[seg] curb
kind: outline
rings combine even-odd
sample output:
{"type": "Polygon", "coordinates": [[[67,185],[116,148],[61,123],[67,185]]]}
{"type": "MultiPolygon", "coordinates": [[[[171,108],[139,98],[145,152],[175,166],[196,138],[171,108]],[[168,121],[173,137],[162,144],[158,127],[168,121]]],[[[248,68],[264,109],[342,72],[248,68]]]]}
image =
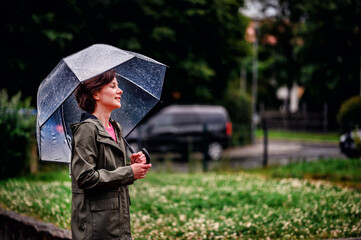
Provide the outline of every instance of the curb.
{"type": "Polygon", "coordinates": [[[0,239],[9,240],[29,240],[33,239],[54,240],[71,240],[71,231],[64,229],[59,228],[54,225],[50,223],[46,223],[35,219],[31,217],[22,215],[11,211],[6,211],[0,208],[0,239]]]}

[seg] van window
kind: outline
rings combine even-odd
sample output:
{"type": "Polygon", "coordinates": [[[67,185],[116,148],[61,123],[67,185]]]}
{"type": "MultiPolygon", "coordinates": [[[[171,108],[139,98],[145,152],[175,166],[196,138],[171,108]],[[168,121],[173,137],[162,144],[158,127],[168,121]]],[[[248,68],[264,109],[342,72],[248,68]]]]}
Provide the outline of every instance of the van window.
{"type": "Polygon", "coordinates": [[[174,125],[180,126],[181,125],[187,125],[194,124],[198,123],[197,116],[195,114],[191,113],[176,113],[178,114],[174,114],[173,117],[174,125]]]}
{"type": "Polygon", "coordinates": [[[225,123],[226,121],[226,117],[219,113],[202,113],[201,115],[200,113],[200,118],[201,118],[203,123],[225,123]]]}
{"type": "Polygon", "coordinates": [[[169,114],[158,118],[158,121],[155,122],[155,125],[160,126],[167,126],[172,125],[173,121],[173,116],[169,114]]]}

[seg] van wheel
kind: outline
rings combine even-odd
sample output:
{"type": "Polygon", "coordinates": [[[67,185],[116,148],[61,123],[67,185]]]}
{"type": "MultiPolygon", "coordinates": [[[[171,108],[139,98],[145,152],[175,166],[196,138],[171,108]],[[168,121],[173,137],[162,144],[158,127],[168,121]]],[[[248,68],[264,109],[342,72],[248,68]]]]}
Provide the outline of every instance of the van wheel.
{"type": "Polygon", "coordinates": [[[208,150],[208,154],[209,154],[211,160],[218,160],[222,157],[223,149],[222,145],[220,143],[216,142],[211,142],[213,143],[209,144],[208,150]]]}

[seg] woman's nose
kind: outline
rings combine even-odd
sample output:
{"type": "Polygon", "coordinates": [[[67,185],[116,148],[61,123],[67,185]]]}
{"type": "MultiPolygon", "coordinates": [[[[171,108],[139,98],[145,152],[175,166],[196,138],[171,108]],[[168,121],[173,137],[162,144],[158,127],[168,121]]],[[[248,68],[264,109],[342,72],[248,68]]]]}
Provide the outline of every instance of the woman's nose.
{"type": "Polygon", "coordinates": [[[121,94],[123,93],[123,90],[118,87],[118,93],[121,94]]]}

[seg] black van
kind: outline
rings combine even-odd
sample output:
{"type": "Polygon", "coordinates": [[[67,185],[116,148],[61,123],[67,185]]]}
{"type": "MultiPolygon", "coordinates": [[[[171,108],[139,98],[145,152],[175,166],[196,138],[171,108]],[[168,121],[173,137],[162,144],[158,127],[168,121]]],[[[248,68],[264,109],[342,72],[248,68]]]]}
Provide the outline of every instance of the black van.
{"type": "Polygon", "coordinates": [[[139,127],[127,138],[128,142],[134,146],[137,142],[141,147],[145,147],[150,153],[164,153],[168,152],[179,153],[183,155],[187,155],[189,151],[195,152],[199,151],[203,152],[207,142],[208,144],[208,154],[212,160],[219,159],[222,155],[223,149],[228,147],[232,131],[232,125],[230,121],[229,116],[225,108],[221,106],[201,105],[173,105],[163,109],[151,118],[143,125],[139,127]]]}

